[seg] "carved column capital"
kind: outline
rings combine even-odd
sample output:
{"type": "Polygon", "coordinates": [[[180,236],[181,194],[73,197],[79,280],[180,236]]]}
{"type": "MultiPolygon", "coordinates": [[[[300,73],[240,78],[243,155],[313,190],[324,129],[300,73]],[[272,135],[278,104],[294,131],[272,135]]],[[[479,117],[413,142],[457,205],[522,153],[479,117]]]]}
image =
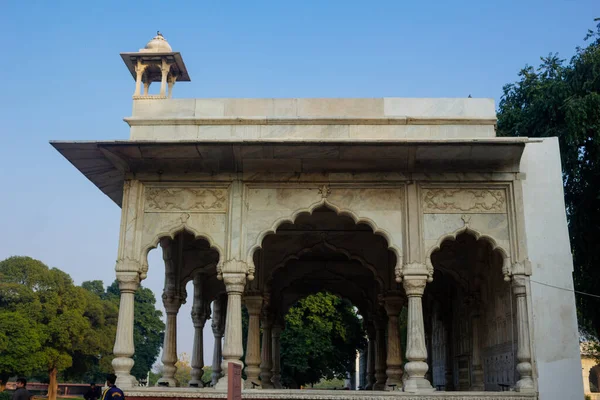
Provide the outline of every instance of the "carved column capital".
{"type": "Polygon", "coordinates": [[[246,275],[242,273],[223,273],[223,279],[228,295],[236,294],[241,296],[244,290],[245,285],[246,281],[246,275]]]}
{"type": "Polygon", "coordinates": [[[404,299],[398,295],[393,294],[393,295],[385,295],[384,306],[388,317],[392,316],[397,317],[401,311],[404,304],[404,299]]]}
{"type": "Polygon", "coordinates": [[[135,69],[136,73],[140,75],[145,71],[148,66],[147,64],[143,64],[139,59],[136,65],[135,64],[135,69]]]}
{"type": "Polygon", "coordinates": [[[427,275],[413,275],[411,276],[406,276],[403,282],[403,286],[408,297],[422,297],[427,281],[427,275]]]}
{"type": "Polygon", "coordinates": [[[413,263],[408,263],[402,266],[401,269],[396,268],[396,280],[399,284],[403,278],[405,279],[411,276],[425,276],[427,282],[432,282],[433,278],[433,267],[425,263],[415,262],[411,262],[413,263]]]}
{"type": "Polygon", "coordinates": [[[162,296],[163,304],[167,313],[177,313],[183,302],[180,295],[178,293],[170,291],[165,291],[162,296]]]}
{"type": "Polygon", "coordinates": [[[134,293],[139,288],[140,282],[139,272],[117,272],[117,279],[119,284],[119,288],[122,293],[134,293]]]}
{"type": "Polygon", "coordinates": [[[248,311],[249,315],[254,316],[260,316],[262,308],[263,301],[263,297],[261,296],[245,296],[244,298],[244,302],[248,311]]]}
{"type": "Polygon", "coordinates": [[[221,280],[224,278],[224,274],[228,273],[233,274],[244,274],[250,282],[254,279],[254,264],[251,265],[243,261],[235,259],[231,259],[217,265],[217,278],[221,280]]]}
{"type": "Polygon", "coordinates": [[[528,279],[528,277],[524,275],[515,275],[513,276],[512,285],[512,290],[516,297],[526,296],[527,292],[526,287],[528,279]]]}
{"type": "Polygon", "coordinates": [[[283,329],[283,327],[278,323],[274,323],[271,328],[271,330],[272,336],[277,337],[279,337],[283,329]]]}

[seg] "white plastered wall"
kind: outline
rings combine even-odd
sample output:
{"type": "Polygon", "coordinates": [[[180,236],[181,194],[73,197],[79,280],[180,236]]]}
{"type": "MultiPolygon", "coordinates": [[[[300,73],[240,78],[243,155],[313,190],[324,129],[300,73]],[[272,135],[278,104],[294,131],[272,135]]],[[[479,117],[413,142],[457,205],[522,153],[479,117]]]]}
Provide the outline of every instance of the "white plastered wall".
{"type": "Polygon", "coordinates": [[[521,169],[526,175],[523,185],[524,218],[527,241],[528,256],[532,264],[531,288],[531,302],[533,318],[532,334],[540,400],[573,400],[583,399],[583,394],[575,301],[574,292],[541,285],[541,283],[572,290],[573,286],[572,274],[573,268],[564,202],[559,148],[557,138],[547,138],[541,142],[527,144],[521,163],[521,169]]]}

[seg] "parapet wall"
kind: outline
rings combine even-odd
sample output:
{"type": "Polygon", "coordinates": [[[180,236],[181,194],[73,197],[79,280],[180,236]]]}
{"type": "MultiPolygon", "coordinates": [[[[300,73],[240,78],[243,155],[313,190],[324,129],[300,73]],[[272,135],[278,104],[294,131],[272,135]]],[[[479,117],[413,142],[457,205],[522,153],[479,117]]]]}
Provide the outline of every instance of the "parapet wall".
{"type": "Polygon", "coordinates": [[[124,119],[131,125],[131,140],[263,141],[268,140],[304,140],[369,141],[386,140],[486,138],[494,137],[496,117],[493,99],[457,98],[453,99],[398,98],[348,99],[320,99],[190,99],[134,100],[132,117],[124,119]]]}

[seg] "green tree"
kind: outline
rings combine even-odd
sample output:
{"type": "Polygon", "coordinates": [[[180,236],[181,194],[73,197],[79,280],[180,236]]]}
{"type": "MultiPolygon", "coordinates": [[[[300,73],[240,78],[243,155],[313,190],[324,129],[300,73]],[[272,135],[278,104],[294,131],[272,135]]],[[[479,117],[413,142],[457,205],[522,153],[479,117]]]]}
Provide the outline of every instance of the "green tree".
{"type": "MultiPolygon", "coordinates": [[[[135,352],[133,359],[135,363],[131,373],[136,379],[146,378],[148,371],[151,371],[153,365],[158,357],[163,341],[165,325],[162,320],[162,312],[156,309],[156,300],[153,292],[149,288],[140,287],[135,294],[134,327],[134,338],[135,352]]],[[[106,298],[111,300],[118,306],[120,299],[120,293],[117,281],[114,281],[106,290],[106,298]]]]}
{"type": "MultiPolygon", "coordinates": [[[[22,293],[29,289],[33,295],[33,306],[28,316],[30,321],[29,332],[40,338],[41,344],[41,349],[35,352],[36,364],[43,365],[49,376],[48,400],[55,400],[57,393],[57,381],[58,373],[72,365],[72,354],[76,351],[85,351],[85,338],[92,333],[90,329],[90,322],[84,315],[87,304],[85,290],[74,285],[69,275],[55,268],[50,269],[40,261],[27,257],[10,257],[0,263],[0,271],[4,283],[22,286],[22,293]]],[[[16,340],[15,336],[11,335],[9,340],[16,340]]]]}
{"type": "Polygon", "coordinates": [[[118,318],[118,305],[106,298],[102,281],[86,281],[81,286],[84,290],[84,294],[86,298],[84,316],[89,320],[91,330],[86,336],[81,348],[76,349],[72,355],[72,365],[64,371],[63,378],[67,381],[103,382],[106,374],[112,371],[111,362],[113,358],[112,354],[118,318]]]}
{"type": "Polygon", "coordinates": [[[282,381],[285,386],[296,387],[319,382],[321,378],[330,379],[338,378],[343,379],[348,371],[352,370],[356,357],[356,351],[365,347],[366,342],[363,334],[362,322],[351,303],[329,293],[320,293],[303,298],[289,310],[285,318],[285,328],[281,336],[281,349],[282,381]]]}
{"type": "Polygon", "coordinates": [[[16,375],[28,375],[43,367],[43,360],[39,354],[43,340],[42,328],[37,321],[41,306],[34,293],[31,289],[19,283],[7,282],[6,278],[0,275],[0,392],[4,391],[9,377],[16,375]]]}
{"type": "MultiPolygon", "coordinates": [[[[594,32],[590,30],[586,38],[587,46],[577,49],[570,62],[566,63],[554,53],[542,59],[542,64],[536,69],[528,65],[520,71],[518,81],[505,86],[498,113],[498,132],[500,136],[558,137],[560,147],[566,208],[568,218],[570,239],[574,264],[574,279],[576,290],[597,294],[600,286],[600,253],[596,250],[600,243],[600,23],[594,32]]],[[[576,296],[580,327],[600,338],[600,304],[597,298],[589,296],[576,296]]]]}

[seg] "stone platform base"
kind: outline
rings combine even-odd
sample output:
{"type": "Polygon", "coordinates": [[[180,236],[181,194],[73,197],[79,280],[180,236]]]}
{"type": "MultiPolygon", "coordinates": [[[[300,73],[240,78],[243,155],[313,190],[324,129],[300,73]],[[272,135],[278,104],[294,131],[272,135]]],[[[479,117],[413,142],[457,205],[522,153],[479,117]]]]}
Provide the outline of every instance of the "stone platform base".
{"type": "MultiPolygon", "coordinates": [[[[404,400],[538,400],[537,393],[499,392],[437,392],[425,394],[414,394],[397,391],[390,392],[376,391],[321,390],[269,390],[247,389],[242,392],[242,399],[265,400],[340,400],[344,399],[355,400],[391,400],[395,399],[404,400]]],[[[126,400],[165,400],[188,399],[204,400],[215,399],[227,399],[227,393],[210,388],[203,389],[185,388],[134,388],[125,391],[126,400]]]]}

